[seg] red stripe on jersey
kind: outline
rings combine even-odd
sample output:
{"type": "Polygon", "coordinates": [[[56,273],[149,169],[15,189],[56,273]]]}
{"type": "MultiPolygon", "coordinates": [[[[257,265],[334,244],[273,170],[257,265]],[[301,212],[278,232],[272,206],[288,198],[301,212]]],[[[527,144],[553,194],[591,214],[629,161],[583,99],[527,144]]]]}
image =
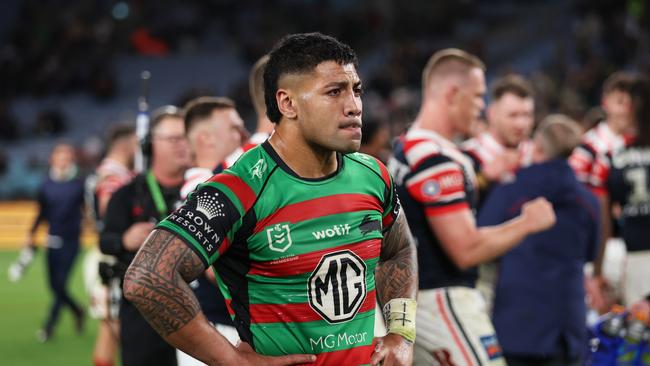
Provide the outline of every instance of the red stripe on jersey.
{"type": "Polygon", "coordinates": [[[390,179],[390,175],[385,165],[379,160],[375,158],[374,159],[380,168],[382,178],[386,186],[389,187],[391,186],[390,179]]]}
{"type": "Polygon", "coordinates": [[[220,256],[227,251],[231,244],[228,239],[229,238],[225,237],[222,242],[218,249],[218,251],[220,256]]]}
{"type": "Polygon", "coordinates": [[[380,202],[376,197],[364,194],[337,194],[304,201],[284,206],[257,223],[254,233],[259,233],[263,228],[287,221],[293,223],[325,216],[349,212],[363,211],[364,210],[383,212],[380,202]]]}
{"type": "Polygon", "coordinates": [[[428,217],[434,216],[438,216],[466,209],[469,210],[470,208],[469,204],[465,201],[459,202],[447,205],[441,206],[425,207],[425,215],[428,217]]]}
{"type": "Polygon", "coordinates": [[[384,229],[390,227],[395,220],[396,217],[392,213],[387,215],[382,219],[382,228],[384,229]]]}
{"type": "Polygon", "coordinates": [[[231,305],[232,301],[231,299],[225,299],[225,302],[227,310],[229,314],[229,315],[234,316],[235,314],[234,310],[233,310],[231,305]]]}
{"type": "MultiPolygon", "coordinates": [[[[312,309],[308,303],[293,303],[291,304],[249,304],[251,324],[266,323],[276,323],[280,322],[287,323],[293,323],[317,321],[323,319],[317,312],[312,309]]],[[[359,308],[358,313],[362,313],[374,309],[376,300],[376,291],[374,290],[368,292],[363,303],[359,308]]]]}
{"type": "Polygon", "coordinates": [[[371,345],[361,346],[346,350],[337,351],[318,354],[316,362],[308,365],[314,365],[318,366],[323,365],[357,365],[370,364],[371,359],[375,346],[375,340],[371,345]]]}
{"type": "Polygon", "coordinates": [[[343,250],[351,250],[364,261],[378,257],[381,249],[381,239],[371,239],[362,242],[334,247],[295,256],[272,261],[258,262],[253,262],[248,274],[253,275],[259,275],[273,277],[280,277],[297,275],[313,271],[322,257],[327,254],[343,250]]]}
{"type": "Polygon", "coordinates": [[[421,203],[435,203],[441,200],[452,200],[461,193],[465,198],[465,186],[463,173],[456,167],[455,168],[443,170],[423,179],[419,179],[418,183],[410,184],[407,181],[407,189],[410,195],[416,200],[421,203]]]}
{"type": "Polygon", "coordinates": [[[590,185],[589,188],[596,196],[600,197],[604,197],[608,196],[608,190],[604,187],[599,187],[590,185]]]}
{"type": "Polygon", "coordinates": [[[236,176],[229,174],[218,174],[209,179],[210,182],[217,182],[222,184],[229,188],[239,199],[243,207],[245,212],[249,210],[255,202],[256,198],[255,192],[240,178],[236,176]]]}

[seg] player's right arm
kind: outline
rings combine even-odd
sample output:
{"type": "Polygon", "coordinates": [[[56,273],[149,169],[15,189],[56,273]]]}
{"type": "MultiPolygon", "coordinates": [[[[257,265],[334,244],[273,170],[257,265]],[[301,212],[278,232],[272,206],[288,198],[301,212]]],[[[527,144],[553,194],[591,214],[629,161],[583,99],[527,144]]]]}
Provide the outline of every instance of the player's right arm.
{"type": "Polygon", "coordinates": [[[502,224],[478,228],[471,211],[467,208],[445,214],[427,217],[429,225],[436,235],[445,251],[452,261],[461,269],[466,269],[499,257],[521,242],[526,236],[550,228],[555,222],[555,215],[551,205],[545,198],[537,198],[524,204],[520,215],[502,224]]]}
{"type": "Polygon", "coordinates": [[[132,302],[153,328],[157,332],[170,344],[209,365],[287,365],[314,362],[316,358],[312,355],[291,355],[279,357],[273,357],[258,355],[246,344],[235,348],[210,324],[201,311],[198,301],[188,284],[202,274],[219,254],[219,249],[240,213],[222,191],[208,185],[194,193],[184,205],[159,224],[159,228],[154,230],[147,238],[128,269],[124,280],[123,291],[125,298],[132,302]],[[203,220],[200,228],[190,224],[190,220],[203,220]],[[219,205],[223,211],[205,212],[219,205]]]}
{"type": "Polygon", "coordinates": [[[522,212],[518,217],[498,225],[478,228],[471,210],[465,191],[465,177],[459,165],[446,157],[438,155],[430,158],[420,164],[419,171],[404,183],[411,196],[422,205],[430,228],[435,234],[444,250],[457,267],[466,269],[499,257],[523,240],[528,235],[551,227],[555,222],[555,217],[551,204],[543,198],[537,198],[523,205],[522,212]]]}

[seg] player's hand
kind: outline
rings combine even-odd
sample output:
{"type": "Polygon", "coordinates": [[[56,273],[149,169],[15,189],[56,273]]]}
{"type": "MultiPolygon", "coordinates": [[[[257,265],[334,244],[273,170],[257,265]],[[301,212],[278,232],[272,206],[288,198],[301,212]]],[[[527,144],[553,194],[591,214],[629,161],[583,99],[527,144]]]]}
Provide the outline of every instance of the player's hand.
{"type": "Polygon", "coordinates": [[[585,277],[585,288],[589,304],[589,306],[597,311],[601,315],[609,311],[613,303],[613,301],[607,297],[609,290],[609,285],[605,279],[601,276],[585,277]]]}
{"type": "Polygon", "coordinates": [[[256,353],[248,343],[244,342],[240,342],[236,347],[238,352],[239,359],[234,364],[238,366],[247,366],[251,365],[268,366],[283,366],[287,365],[310,364],[316,361],[316,355],[299,354],[282,356],[264,356],[256,353]]]}
{"type": "Polygon", "coordinates": [[[553,226],[557,220],[551,203],[542,197],[540,197],[523,204],[521,216],[528,225],[530,233],[534,233],[545,230],[553,226]]]}
{"type": "Polygon", "coordinates": [[[155,224],[148,222],[139,222],[133,224],[123,235],[122,239],[124,247],[127,251],[137,251],[142,245],[147,237],[154,228],[155,224]]]}
{"type": "Polygon", "coordinates": [[[385,366],[408,366],[412,365],[413,359],[413,344],[407,341],[400,335],[390,333],[383,337],[376,338],[377,343],[371,359],[371,364],[374,366],[380,365],[385,366]]]}
{"type": "Polygon", "coordinates": [[[35,247],[34,234],[32,233],[28,233],[30,234],[27,234],[23,242],[23,248],[29,248],[29,247],[33,248],[35,247]]]}

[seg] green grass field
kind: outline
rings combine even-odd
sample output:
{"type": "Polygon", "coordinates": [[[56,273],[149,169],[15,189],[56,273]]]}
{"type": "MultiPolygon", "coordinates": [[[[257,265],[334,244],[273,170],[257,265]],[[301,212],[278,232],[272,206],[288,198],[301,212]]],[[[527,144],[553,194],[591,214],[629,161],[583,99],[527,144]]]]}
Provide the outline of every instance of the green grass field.
{"type": "MultiPolygon", "coordinates": [[[[74,329],[71,312],[65,307],[53,337],[48,343],[40,343],[36,340],[35,333],[41,326],[47,315],[51,299],[45,271],[45,261],[43,250],[39,250],[37,257],[24,278],[18,283],[10,283],[7,276],[7,267],[18,255],[18,251],[0,251],[0,364],[13,366],[52,365],[62,365],[71,366],[92,364],[92,351],[98,322],[87,317],[84,335],[77,335],[74,329]]],[[[68,286],[74,297],[86,307],[88,299],[83,288],[82,273],[82,263],[83,255],[79,255],[75,264],[72,276],[68,286]]]]}

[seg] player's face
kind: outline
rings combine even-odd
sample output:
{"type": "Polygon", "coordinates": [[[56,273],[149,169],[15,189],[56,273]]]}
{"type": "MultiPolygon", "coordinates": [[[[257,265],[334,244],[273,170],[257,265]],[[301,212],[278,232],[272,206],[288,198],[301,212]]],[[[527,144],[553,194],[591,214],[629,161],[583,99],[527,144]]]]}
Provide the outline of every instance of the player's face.
{"type": "Polygon", "coordinates": [[[174,117],[166,117],[158,124],[153,132],[153,160],[161,162],[172,170],[179,169],[190,166],[190,150],[184,132],[184,124],[182,119],[174,117]]]}
{"type": "Polygon", "coordinates": [[[523,141],[529,138],[534,124],[534,101],[531,97],[523,98],[511,93],[506,93],[498,100],[493,103],[490,107],[489,120],[492,130],[506,147],[515,148],[523,141]]]}
{"type": "Polygon", "coordinates": [[[297,117],[302,134],[308,144],[326,150],[345,153],[359,150],[361,140],[362,111],[361,90],[361,81],[353,64],[341,65],[334,61],[326,61],[318,65],[313,72],[303,75],[295,87],[295,97],[297,117]]]}
{"type": "Polygon", "coordinates": [[[210,133],[210,143],[218,146],[220,151],[223,151],[224,155],[228,155],[235,151],[242,144],[242,131],[244,131],[244,123],[237,111],[233,108],[214,110],[209,121],[208,120],[210,133]]]}
{"type": "Polygon", "coordinates": [[[633,112],[631,98],[630,94],[619,90],[614,90],[603,96],[602,102],[602,106],[607,116],[608,120],[616,120],[621,121],[623,120],[632,122],[633,118],[632,116],[633,112]]]}
{"type": "Polygon", "coordinates": [[[471,128],[479,119],[481,113],[485,106],[484,98],[486,90],[486,86],[484,72],[479,68],[473,68],[469,73],[464,83],[461,84],[453,99],[451,107],[452,122],[454,123],[454,127],[457,132],[465,135],[469,135],[471,128]]]}

